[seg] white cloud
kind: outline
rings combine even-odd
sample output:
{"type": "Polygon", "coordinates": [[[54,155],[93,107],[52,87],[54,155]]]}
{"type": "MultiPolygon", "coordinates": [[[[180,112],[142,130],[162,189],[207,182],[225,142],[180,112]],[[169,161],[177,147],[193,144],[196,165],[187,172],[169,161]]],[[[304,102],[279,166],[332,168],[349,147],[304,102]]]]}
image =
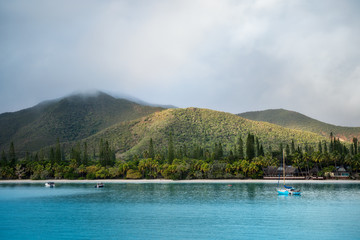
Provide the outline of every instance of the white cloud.
{"type": "MultiPolygon", "coordinates": [[[[79,89],[101,89],[130,94],[147,101],[182,106],[198,106],[233,112],[283,107],[302,112],[326,121],[341,124],[360,125],[360,111],[354,111],[360,102],[359,60],[360,52],[358,45],[360,33],[359,4],[355,1],[284,1],[280,0],[252,1],[222,1],[218,0],[188,1],[123,1],[80,1],[74,2],[50,1],[13,1],[0,3],[0,93],[4,102],[9,102],[10,97],[4,89],[12,89],[23,96],[19,101],[26,99],[46,99],[61,96],[79,89]]],[[[10,104],[1,104],[0,111],[11,110],[10,104]]]]}

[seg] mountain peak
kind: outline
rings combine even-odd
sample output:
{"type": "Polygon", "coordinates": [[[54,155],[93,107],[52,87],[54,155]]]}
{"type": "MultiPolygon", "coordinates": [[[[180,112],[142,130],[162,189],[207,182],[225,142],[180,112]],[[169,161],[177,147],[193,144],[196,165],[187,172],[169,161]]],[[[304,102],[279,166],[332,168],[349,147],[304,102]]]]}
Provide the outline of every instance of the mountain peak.
{"type": "Polygon", "coordinates": [[[117,99],[103,92],[97,91],[92,92],[87,92],[75,93],[66,97],[54,100],[42,102],[34,107],[22,110],[14,113],[0,114],[0,149],[7,149],[11,141],[16,142],[18,150],[22,152],[39,150],[43,147],[54,144],[57,138],[62,142],[76,141],[85,138],[119,122],[127,121],[142,117],[154,112],[163,110],[163,108],[159,108],[139,105],[133,102],[123,99],[117,99]]]}

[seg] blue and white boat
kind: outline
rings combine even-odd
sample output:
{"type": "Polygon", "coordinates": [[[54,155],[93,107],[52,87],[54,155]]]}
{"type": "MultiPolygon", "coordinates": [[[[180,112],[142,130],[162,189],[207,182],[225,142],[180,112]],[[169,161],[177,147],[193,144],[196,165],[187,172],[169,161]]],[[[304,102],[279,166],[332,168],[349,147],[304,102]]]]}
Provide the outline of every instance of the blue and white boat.
{"type": "Polygon", "coordinates": [[[299,190],[297,190],[291,186],[288,186],[284,185],[284,188],[281,188],[277,190],[279,195],[301,195],[301,191],[299,190]]]}
{"type": "Polygon", "coordinates": [[[283,150],[283,179],[284,183],[283,188],[281,188],[277,189],[278,194],[281,195],[301,195],[301,191],[300,190],[296,190],[294,187],[290,186],[286,186],[285,183],[285,153],[283,150]]]}

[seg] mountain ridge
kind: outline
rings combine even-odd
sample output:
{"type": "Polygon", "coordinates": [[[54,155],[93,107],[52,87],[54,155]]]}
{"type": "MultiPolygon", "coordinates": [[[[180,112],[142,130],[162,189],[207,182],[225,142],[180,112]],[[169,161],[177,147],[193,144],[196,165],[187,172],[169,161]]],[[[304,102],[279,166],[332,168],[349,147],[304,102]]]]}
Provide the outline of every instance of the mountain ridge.
{"type": "Polygon", "coordinates": [[[143,106],[124,99],[117,99],[109,95],[99,91],[97,94],[88,95],[80,94],[72,95],[54,100],[45,101],[38,104],[33,107],[10,113],[6,113],[0,114],[0,149],[6,149],[10,144],[10,142],[15,142],[19,152],[30,151],[35,151],[55,143],[57,138],[62,142],[78,140],[85,138],[101,130],[121,121],[126,121],[138,118],[163,109],[158,107],[143,106]]]}
{"type": "Polygon", "coordinates": [[[360,138],[360,127],[352,127],[338,126],[320,121],[297,112],[284,109],[267,109],[269,110],[258,111],[254,111],[237,114],[237,115],[251,120],[268,122],[293,129],[303,130],[313,132],[321,135],[327,137],[329,136],[331,132],[338,138],[342,139],[340,140],[351,142],[353,137],[360,138]]]}
{"type": "Polygon", "coordinates": [[[278,148],[280,143],[289,144],[294,138],[297,145],[303,146],[306,144],[316,147],[319,141],[327,140],[326,138],[310,132],[289,129],[273,124],[249,120],[233,114],[206,109],[196,108],[180,108],[176,109],[169,109],[154,113],[144,117],[127,122],[123,122],[112,126],[84,140],[92,148],[96,148],[101,139],[107,139],[112,148],[116,151],[119,156],[127,157],[141,153],[147,150],[150,138],[152,138],[156,146],[158,151],[166,152],[169,139],[169,133],[172,132],[174,140],[174,144],[178,149],[185,146],[189,149],[196,145],[203,147],[205,149],[212,149],[215,143],[221,143],[225,151],[233,150],[237,140],[238,136],[242,136],[244,143],[249,132],[256,135],[267,150],[271,147],[274,151],[278,148]]]}
{"type": "Polygon", "coordinates": [[[229,151],[237,136],[242,136],[244,141],[249,132],[258,136],[266,147],[278,147],[278,143],[288,143],[293,139],[297,140],[299,145],[314,144],[327,139],[331,130],[338,137],[349,143],[353,137],[360,137],[360,128],[340,127],[318,121],[296,112],[280,109],[233,114],[209,109],[195,108],[180,108],[168,109],[157,107],[146,106],[124,99],[116,98],[104,92],[97,91],[90,93],[69,95],[65,97],[42,102],[32,107],[15,112],[0,114],[0,150],[7,150],[11,142],[15,143],[17,151],[24,155],[27,151],[32,152],[52,146],[56,143],[57,139],[65,145],[72,145],[77,142],[89,140],[95,149],[98,138],[108,139],[119,154],[129,155],[144,151],[150,138],[154,138],[163,152],[170,131],[174,132],[174,138],[177,143],[196,144],[209,148],[217,142],[223,143],[225,149],[229,151]]]}

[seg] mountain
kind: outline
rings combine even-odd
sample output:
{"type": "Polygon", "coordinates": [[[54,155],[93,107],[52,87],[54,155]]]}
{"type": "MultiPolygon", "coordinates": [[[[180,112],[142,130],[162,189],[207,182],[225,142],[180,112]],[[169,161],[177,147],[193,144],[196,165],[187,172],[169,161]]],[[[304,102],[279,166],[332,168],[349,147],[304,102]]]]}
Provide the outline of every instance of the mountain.
{"type": "Polygon", "coordinates": [[[58,137],[61,142],[77,141],[90,136],[114,124],[139,118],[164,109],[159,107],[143,106],[124,99],[118,99],[101,92],[88,95],[84,94],[78,94],[66,97],[61,99],[44,102],[33,107],[12,113],[6,113],[0,114],[0,149],[7,149],[11,141],[15,142],[16,149],[22,156],[25,151],[34,151],[56,143],[58,137]]]}
{"type": "Polygon", "coordinates": [[[323,136],[328,137],[331,131],[337,137],[344,141],[352,141],[353,137],[360,138],[360,127],[347,127],[337,126],[325,123],[311,118],[299,113],[282,109],[271,109],[271,110],[248,112],[237,114],[240,116],[251,120],[268,122],[279,125],[285,127],[298,130],[309,131],[323,136]]]}
{"type": "Polygon", "coordinates": [[[136,154],[142,154],[147,148],[151,137],[157,150],[166,153],[170,132],[173,133],[174,143],[177,148],[184,147],[192,150],[197,145],[211,150],[216,143],[221,143],[225,151],[233,150],[238,135],[242,136],[244,143],[248,133],[254,134],[264,146],[265,151],[270,147],[274,150],[278,149],[280,143],[289,144],[293,139],[296,145],[312,145],[316,148],[319,141],[328,139],[328,135],[331,131],[337,136],[349,141],[354,136],[360,136],[360,128],[354,128],[340,127],[320,122],[298,113],[284,110],[271,110],[259,112],[251,112],[238,115],[205,109],[194,108],[178,109],[167,109],[141,105],[128,100],[116,98],[101,92],[93,94],[77,94],[55,100],[47,101],[30,108],[16,112],[0,114],[0,151],[9,149],[10,142],[14,141],[16,150],[21,157],[27,151],[31,152],[46,148],[55,144],[58,138],[67,151],[79,142],[87,141],[90,151],[98,151],[100,139],[107,140],[118,154],[126,157],[136,154]]]}
{"type": "Polygon", "coordinates": [[[108,140],[110,145],[118,154],[122,154],[125,158],[134,154],[140,154],[147,150],[150,138],[152,138],[157,151],[166,151],[169,139],[169,133],[172,132],[174,144],[177,149],[184,146],[191,150],[196,145],[208,148],[213,148],[215,143],[221,143],[225,151],[229,151],[233,148],[238,136],[241,135],[244,143],[249,132],[256,135],[267,150],[270,145],[273,150],[278,149],[280,142],[290,144],[294,138],[296,144],[304,145],[306,143],[316,146],[317,143],[325,138],[314,133],[286,128],[273,124],[249,120],[233,114],[204,109],[192,108],[184,109],[168,109],[160,112],[156,112],[148,116],[138,119],[113,125],[84,140],[88,143],[89,148],[97,150],[99,145],[100,139],[108,140]]]}

